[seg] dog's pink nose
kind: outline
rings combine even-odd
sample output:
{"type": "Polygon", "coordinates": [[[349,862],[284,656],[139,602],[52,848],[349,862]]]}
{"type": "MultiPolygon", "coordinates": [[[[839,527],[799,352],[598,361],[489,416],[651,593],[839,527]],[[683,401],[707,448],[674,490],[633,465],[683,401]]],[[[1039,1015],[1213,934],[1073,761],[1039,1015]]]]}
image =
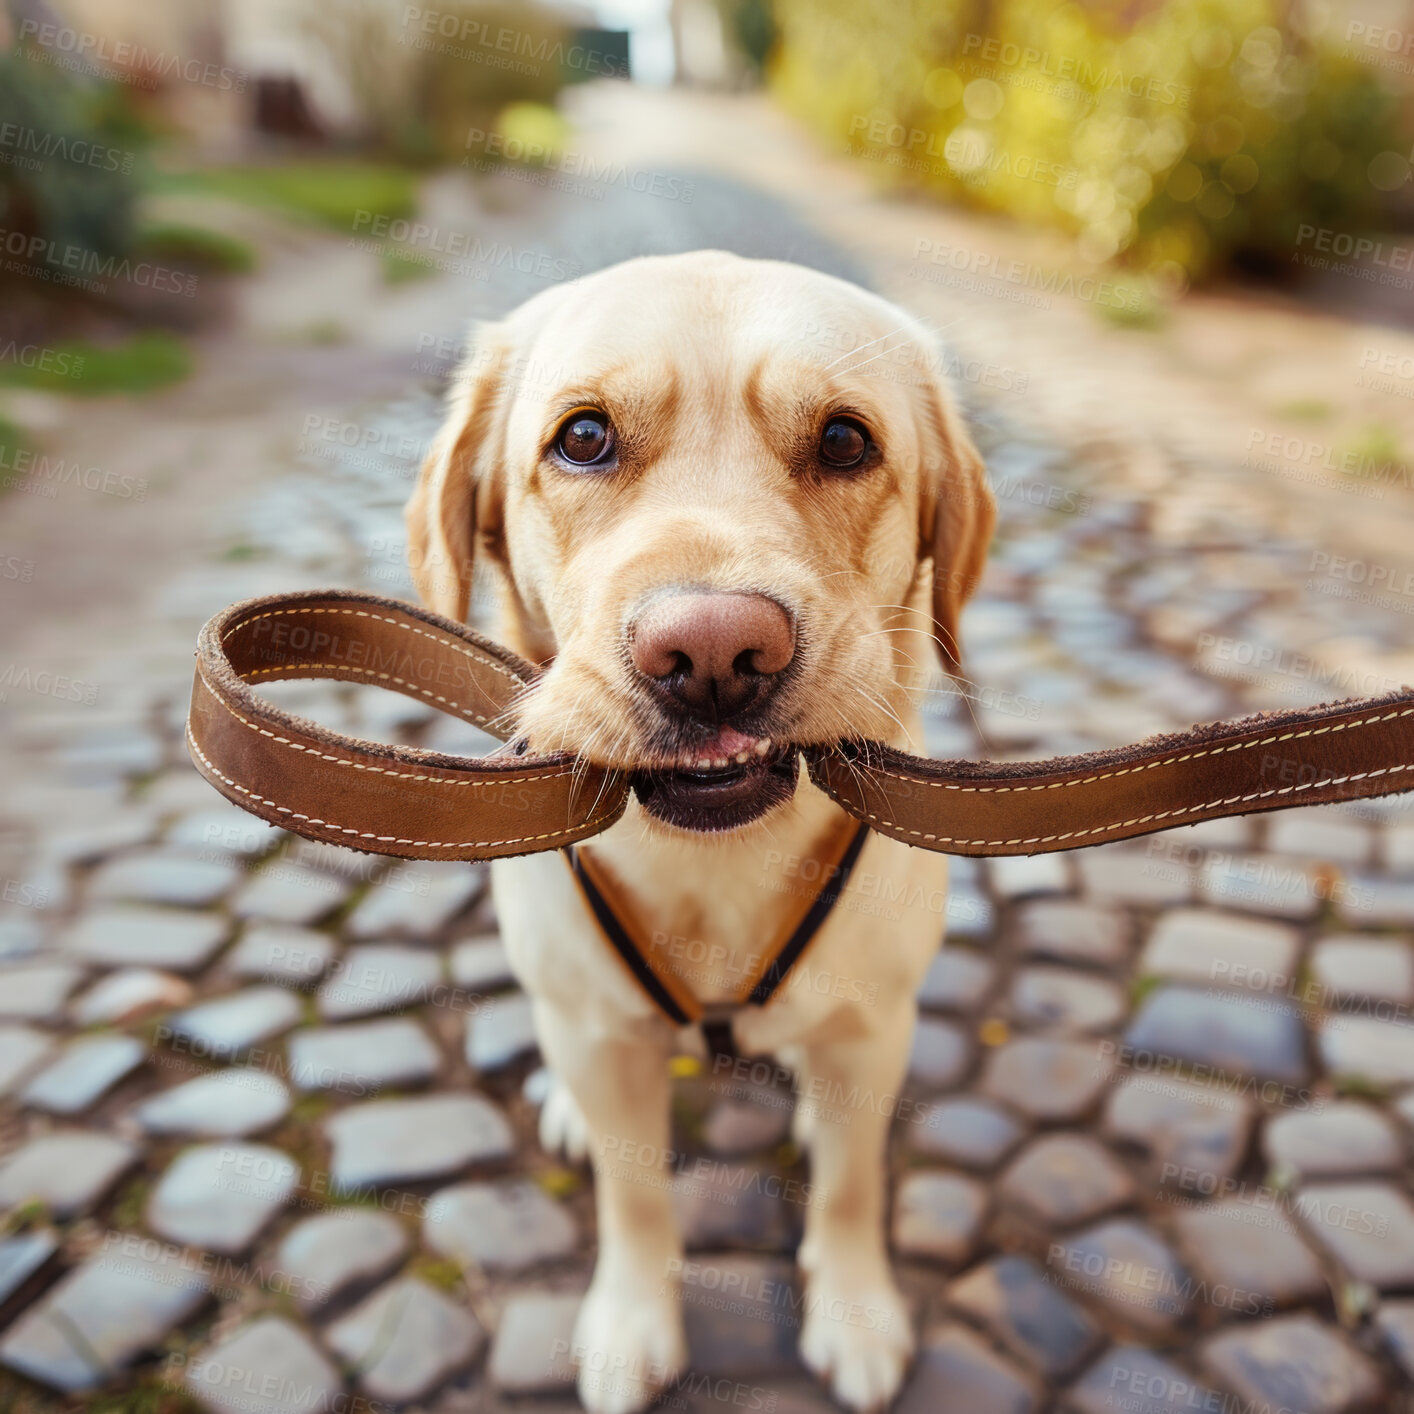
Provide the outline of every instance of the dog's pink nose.
{"type": "Polygon", "coordinates": [[[695,714],[716,720],[753,705],[767,694],[795,654],[795,629],[790,615],[778,602],[758,593],[682,591],[652,601],[630,628],[630,652],[635,667],[695,714]]]}

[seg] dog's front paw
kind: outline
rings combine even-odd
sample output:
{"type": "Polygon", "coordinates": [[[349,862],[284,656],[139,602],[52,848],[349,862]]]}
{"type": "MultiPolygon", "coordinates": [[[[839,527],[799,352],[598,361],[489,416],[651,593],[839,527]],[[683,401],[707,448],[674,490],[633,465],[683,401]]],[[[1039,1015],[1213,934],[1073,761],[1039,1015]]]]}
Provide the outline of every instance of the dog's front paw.
{"type": "Polygon", "coordinates": [[[562,1154],[572,1162],[584,1162],[589,1150],[589,1137],[587,1124],[578,1103],[566,1085],[557,1077],[552,1076],[539,1116],[539,1137],[542,1148],[549,1154],[562,1154]]]}
{"type": "Polygon", "coordinates": [[[577,1389],[582,1405],[592,1414],[633,1414],[648,1407],[662,1390],[676,1381],[686,1365],[686,1346],[679,1304],[666,1292],[650,1292],[636,1286],[617,1289],[610,1283],[596,1281],[584,1300],[576,1324],[572,1352],[578,1368],[577,1389]]]}
{"type": "Polygon", "coordinates": [[[818,1275],[807,1282],[806,1311],[800,1344],[801,1359],[830,1389],[837,1403],[863,1414],[885,1409],[900,1388],[916,1343],[904,1299],[890,1281],[872,1283],[834,1282],[818,1275]]]}

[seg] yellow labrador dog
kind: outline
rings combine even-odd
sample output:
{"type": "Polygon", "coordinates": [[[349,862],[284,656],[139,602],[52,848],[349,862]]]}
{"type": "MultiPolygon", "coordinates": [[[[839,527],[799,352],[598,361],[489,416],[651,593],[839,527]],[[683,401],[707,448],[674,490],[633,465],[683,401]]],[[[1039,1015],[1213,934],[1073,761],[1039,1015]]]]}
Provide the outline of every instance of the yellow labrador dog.
{"type": "MultiPolygon", "coordinates": [[[[521,734],[535,752],[567,751],[633,772],[634,796],[622,820],[579,851],[654,948],[653,970],[685,1004],[740,1003],[767,941],[788,924],[854,824],[797,770],[796,746],[866,737],[922,750],[914,685],[936,638],[946,668],[956,669],[958,613],[980,574],[995,514],[982,469],[921,327],[897,308],[841,280],[788,264],[703,252],[633,260],[542,294],[478,334],[407,512],[413,575],[425,603],[454,619],[467,616],[474,561],[489,563],[499,587],[502,639],[546,668],[519,711],[521,734]]],[[[533,1001],[537,1035],[555,1083],[541,1113],[541,1140],[595,1162],[600,1254],[573,1340],[582,1403],[601,1414],[640,1410],[684,1370],[682,1245],[660,1163],[669,1150],[670,1064],[680,1029],[613,948],[564,854],[552,852],[493,864],[496,907],[513,968],[533,1001]]],[[[918,984],[941,940],[938,908],[873,909],[847,890],[809,945],[810,985],[782,984],[767,1003],[731,1012],[736,1048],[789,1065],[799,1094],[854,1097],[833,1106],[797,1106],[795,1137],[809,1149],[811,1182],[802,1247],[801,1355],[849,1408],[878,1410],[896,1393],[913,1349],[910,1322],[886,1259],[884,1155],[890,1108],[907,1068],[918,984]]],[[[942,898],[947,861],[870,833],[850,876],[896,899],[942,898]]]]}

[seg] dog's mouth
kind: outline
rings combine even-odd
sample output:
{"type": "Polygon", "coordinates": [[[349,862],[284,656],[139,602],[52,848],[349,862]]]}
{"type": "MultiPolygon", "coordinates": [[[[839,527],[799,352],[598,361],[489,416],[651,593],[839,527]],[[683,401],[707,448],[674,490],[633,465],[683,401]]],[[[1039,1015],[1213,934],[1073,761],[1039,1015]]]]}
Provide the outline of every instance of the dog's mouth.
{"type": "Polygon", "coordinates": [[[634,792],[647,813],[662,822],[681,829],[709,833],[732,830],[752,822],[793,797],[798,775],[797,751],[792,744],[745,738],[725,728],[711,749],[735,748],[733,755],[699,754],[686,757],[675,764],[636,770],[630,779],[634,792]]]}

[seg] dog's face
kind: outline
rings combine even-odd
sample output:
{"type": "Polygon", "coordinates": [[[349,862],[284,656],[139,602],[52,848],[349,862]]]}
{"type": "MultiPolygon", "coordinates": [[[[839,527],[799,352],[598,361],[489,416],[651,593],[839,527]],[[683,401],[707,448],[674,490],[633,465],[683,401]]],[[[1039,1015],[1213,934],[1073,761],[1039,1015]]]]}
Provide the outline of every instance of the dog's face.
{"type": "Polygon", "coordinates": [[[703,253],[632,261],[542,294],[481,334],[451,393],[451,409],[407,510],[413,575],[425,603],[454,619],[466,617],[474,554],[488,557],[500,575],[507,632],[518,649],[549,666],[520,709],[520,734],[534,751],[566,750],[631,772],[646,813],[673,828],[738,829],[790,797],[796,785],[798,745],[895,737],[906,677],[927,663],[931,631],[947,668],[957,668],[957,614],[979,576],[995,513],[979,459],[960,423],[924,332],[896,308],[843,282],[797,266],[703,253]],[[908,607],[921,567],[934,561],[932,626],[923,632],[908,607]]]}

